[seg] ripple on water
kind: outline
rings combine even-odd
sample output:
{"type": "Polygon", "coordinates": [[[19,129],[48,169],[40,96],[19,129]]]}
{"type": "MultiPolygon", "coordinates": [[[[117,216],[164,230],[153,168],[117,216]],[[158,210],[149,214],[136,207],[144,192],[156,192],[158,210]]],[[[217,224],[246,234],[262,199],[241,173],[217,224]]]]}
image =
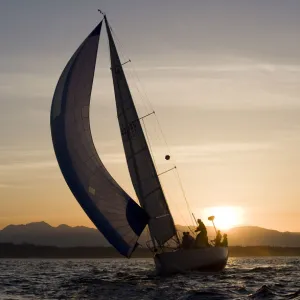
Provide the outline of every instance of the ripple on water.
{"type": "Polygon", "coordinates": [[[229,259],[227,268],[222,273],[206,275],[202,273],[196,272],[165,277],[155,276],[153,259],[133,259],[129,260],[117,259],[57,260],[0,260],[0,299],[119,299],[137,299],[141,300],[154,299],[300,299],[300,258],[280,258],[233,258],[229,259]]]}

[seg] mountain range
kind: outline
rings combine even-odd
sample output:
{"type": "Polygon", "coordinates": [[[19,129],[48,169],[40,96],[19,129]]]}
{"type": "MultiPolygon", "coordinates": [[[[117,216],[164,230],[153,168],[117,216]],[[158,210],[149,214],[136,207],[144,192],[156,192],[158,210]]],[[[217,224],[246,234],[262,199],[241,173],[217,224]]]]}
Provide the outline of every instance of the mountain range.
{"type": "MultiPolygon", "coordinates": [[[[0,231],[0,243],[8,243],[21,244],[25,243],[37,245],[65,247],[109,247],[110,245],[99,231],[93,228],[81,226],[72,227],[64,224],[54,227],[44,222],[36,222],[23,225],[8,225],[0,231]]],[[[265,246],[288,247],[300,247],[300,233],[292,232],[281,232],[253,226],[234,227],[227,231],[230,246],[265,246]]],[[[139,242],[143,247],[149,239],[146,229],[139,239],[139,242]]],[[[189,231],[189,228],[180,225],[175,225],[180,232],[189,231]]],[[[214,231],[213,227],[207,227],[209,236],[212,240],[214,236],[214,231]]]]}

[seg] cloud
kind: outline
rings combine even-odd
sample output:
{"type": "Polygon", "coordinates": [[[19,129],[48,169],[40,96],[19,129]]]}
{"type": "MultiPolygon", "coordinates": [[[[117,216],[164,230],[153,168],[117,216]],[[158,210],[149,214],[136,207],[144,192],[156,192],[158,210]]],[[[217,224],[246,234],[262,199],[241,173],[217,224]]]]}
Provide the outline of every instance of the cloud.
{"type": "Polygon", "coordinates": [[[30,170],[54,168],[57,164],[56,160],[55,160],[53,151],[49,149],[35,149],[16,147],[8,147],[2,146],[0,149],[0,173],[4,174],[7,172],[13,172],[18,171],[23,172],[26,170],[30,170]]]}
{"type": "MultiPolygon", "coordinates": [[[[192,145],[187,145],[171,146],[170,148],[172,153],[171,158],[172,160],[173,156],[177,162],[184,163],[193,163],[198,162],[215,163],[220,162],[223,155],[229,154],[233,154],[250,153],[269,150],[275,147],[275,145],[268,143],[212,143],[214,144],[192,145]]],[[[101,159],[102,159],[104,163],[113,164],[125,163],[126,161],[124,153],[110,153],[101,155],[101,159]]],[[[161,164],[166,162],[164,158],[166,151],[166,149],[162,147],[153,147],[154,151],[154,155],[157,163],[161,164]]]]}
{"type": "Polygon", "coordinates": [[[54,77],[48,76],[44,74],[17,73],[9,74],[5,74],[1,73],[0,76],[1,85],[0,86],[0,92],[2,96],[10,96],[21,95],[25,98],[35,98],[47,96],[52,95],[49,97],[52,97],[54,91],[54,87],[53,85],[55,81],[54,77]]]}
{"type": "Polygon", "coordinates": [[[26,149],[18,148],[4,147],[0,147],[0,159],[4,159],[10,157],[14,159],[24,158],[33,157],[43,157],[53,155],[54,151],[50,150],[42,149],[26,149]]]}
{"type": "Polygon", "coordinates": [[[218,143],[194,145],[179,146],[171,147],[171,150],[174,155],[177,162],[184,163],[193,163],[197,162],[208,163],[216,163],[221,162],[225,155],[232,154],[244,154],[268,150],[274,147],[274,146],[268,143],[218,143]]]}
{"type": "Polygon", "coordinates": [[[242,64],[222,64],[216,65],[216,64],[197,66],[189,65],[191,66],[163,66],[143,67],[139,67],[134,70],[144,72],[157,71],[177,71],[209,73],[230,73],[253,72],[281,72],[300,73],[300,65],[284,65],[276,64],[258,63],[254,63],[242,64]]]}
{"type": "Polygon", "coordinates": [[[196,154],[207,155],[222,153],[237,152],[250,152],[263,150],[270,149],[271,145],[267,143],[238,143],[232,142],[234,143],[217,143],[198,145],[176,146],[174,148],[172,147],[173,151],[174,151],[179,154],[192,155],[196,154]]]}
{"type": "Polygon", "coordinates": [[[10,188],[12,186],[8,184],[0,184],[0,189],[6,188],[10,188]]]}
{"type": "Polygon", "coordinates": [[[12,190],[19,189],[30,189],[33,187],[27,186],[29,185],[25,186],[17,184],[0,184],[0,189],[14,189],[12,190]]]}
{"type": "MultiPolygon", "coordinates": [[[[23,172],[33,170],[46,170],[58,168],[58,163],[55,157],[54,151],[51,149],[33,149],[13,147],[0,147],[0,175],[5,175],[9,172],[23,172]]],[[[111,151],[117,143],[114,141],[106,141],[108,142],[95,143],[101,145],[101,148],[104,149],[104,153],[100,153],[101,159],[108,163],[120,163],[125,162],[124,154],[120,153],[111,153],[111,151]]]]}
{"type": "MultiPolygon", "coordinates": [[[[274,145],[266,143],[214,143],[210,144],[188,145],[179,145],[170,147],[172,153],[171,160],[174,157],[177,162],[182,163],[193,163],[197,162],[210,163],[217,163],[221,161],[223,156],[227,154],[251,153],[255,152],[268,150],[274,147],[274,145]]],[[[47,150],[29,150],[25,151],[19,150],[12,151],[9,156],[8,150],[4,151],[0,149],[0,174],[6,174],[6,172],[14,172],[18,171],[23,172],[27,170],[39,170],[43,169],[47,170],[51,169],[58,168],[58,164],[52,152],[47,150]],[[23,160],[15,161],[18,159],[22,159],[23,160]]],[[[125,154],[122,152],[114,152],[114,148],[115,142],[112,141],[107,143],[109,154],[105,150],[103,153],[99,153],[100,159],[106,164],[126,164],[125,154]]],[[[159,164],[167,163],[164,158],[166,151],[165,147],[153,147],[155,161],[159,164]]]]}
{"type": "Polygon", "coordinates": [[[24,162],[13,162],[5,164],[0,164],[0,172],[6,171],[17,170],[36,169],[52,168],[57,167],[57,162],[54,160],[51,160],[47,161],[32,161],[24,162]]]}
{"type": "MultiPolygon", "coordinates": [[[[152,72],[156,77],[158,72],[170,72],[166,80],[171,76],[178,76],[174,73],[180,72],[183,76],[186,73],[192,73],[196,76],[201,73],[205,78],[205,73],[210,78],[210,74],[216,74],[219,76],[231,76],[235,74],[248,73],[264,74],[267,73],[274,73],[296,76],[300,73],[300,65],[295,64],[291,65],[285,64],[275,64],[264,62],[252,61],[248,59],[236,58],[236,60],[230,63],[215,63],[199,62],[199,65],[174,65],[144,66],[140,63],[141,66],[133,68],[129,66],[124,71],[132,74],[137,72],[146,73],[152,72]]],[[[58,75],[54,74],[24,73],[0,73],[0,93],[3,95],[19,95],[21,94],[33,97],[41,97],[48,96],[52,97],[55,86],[58,80],[58,75]]],[[[112,81],[110,73],[107,72],[107,68],[97,68],[96,79],[102,82],[112,81]]],[[[99,94],[103,94],[106,89],[101,86],[101,91],[97,90],[99,94]]],[[[137,78],[137,73],[132,76],[137,78]]]]}
{"type": "MultiPolygon", "coordinates": [[[[278,64],[248,59],[238,58],[235,60],[217,64],[216,63],[198,62],[198,65],[180,65],[140,67],[135,70],[143,77],[142,83],[147,87],[147,94],[149,94],[154,106],[159,106],[174,107],[178,106],[191,107],[198,107],[204,109],[231,109],[256,109],[289,108],[300,107],[299,95],[300,91],[300,65],[278,64]]],[[[141,96],[132,89],[135,99],[139,99],[141,96]]],[[[139,86],[139,80],[136,80],[137,85],[139,86]]],[[[138,88],[144,90],[142,86],[138,88]]]]}

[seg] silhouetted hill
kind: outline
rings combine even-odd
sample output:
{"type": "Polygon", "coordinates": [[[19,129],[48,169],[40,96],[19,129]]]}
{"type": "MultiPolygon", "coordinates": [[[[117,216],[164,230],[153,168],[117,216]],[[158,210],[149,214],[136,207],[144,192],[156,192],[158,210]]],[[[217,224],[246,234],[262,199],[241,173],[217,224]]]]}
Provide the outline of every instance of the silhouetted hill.
{"type": "Polygon", "coordinates": [[[265,246],[286,247],[300,247],[300,233],[286,232],[280,232],[275,230],[271,230],[254,226],[249,226],[245,227],[239,227],[233,228],[229,231],[230,241],[230,245],[253,246],[265,246]]]}
{"type": "Polygon", "coordinates": [[[0,231],[0,243],[13,243],[18,244],[27,243],[37,245],[68,247],[75,247],[79,246],[88,247],[99,246],[106,247],[110,245],[99,231],[95,229],[82,226],[73,227],[63,224],[57,227],[53,227],[44,222],[38,222],[36,223],[31,223],[24,225],[9,225],[0,231]]]}
{"type": "MultiPolygon", "coordinates": [[[[37,222],[24,225],[10,225],[1,230],[0,231],[0,243],[8,243],[21,244],[26,243],[36,245],[50,246],[67,247],[109,247],[110,245],[99,231],[95,229],[82,226],[72,227],[64,224],[54,227],[44,222],[37,222]]],[[[288,247],[300,247],[300,233],[282,232],[262,228],[253,226],[246,226],[233,228],[227,232],[229,237],[229,244],[232,246],[265,246],[288,247]]],[[[149,238],[149,234],[145,231],[140,238],[139,242],[143,247],[149,238]]],[[[214,229],[211,227],[207,227],[208,231],[208,235],[212,238],[214,237],[214,229]]],[[[180,232],[190,230],[184,226],[178,225],[177,228],[180,232]]],[[[194,226],[189,228],[194,231],[194,226]]]]}

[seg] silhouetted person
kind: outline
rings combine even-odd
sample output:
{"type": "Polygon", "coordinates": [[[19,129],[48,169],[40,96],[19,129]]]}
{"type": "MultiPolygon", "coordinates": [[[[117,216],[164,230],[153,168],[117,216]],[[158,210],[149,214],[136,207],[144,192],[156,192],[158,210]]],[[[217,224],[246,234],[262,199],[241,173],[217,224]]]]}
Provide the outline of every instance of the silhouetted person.
{"type": "Polygon", "coordinates": [[[201,231],[197,236],[196,238],[195,245],[196,248],[206,247],[210,246],[208,242],[208,240],[207,233],[205,231],[201,231]]]}
{"type": "Polygon", "coordinates": [[[194,246],[195,240],[190,234],[190,232],[186,232],[186,236],[188,249],[192,248],[194,246]]]}
{"type": "Polygon", "coordinates": [[[215,245],[216,247],[221,245],[221,242],[222,236],[220,232],[220,230],[218,230],[217,233],[216,237],[214,241],[215,241],[215,245]]]}
{"type": "Polygon", "coordinates": [[[206,231],[207,232],[206,228],[204,224],[201,219],[199,219],[197,220],[198,224],[198,225],[195,231],[195,232],[206,231]]]}
{"type": "Polygon", "coordinates": [[[196,238],[195,246],[196,248],[205,247],[209,246],[207,232],[207,230],[204,224],[201,220],[202,219],[198,219],[197,222],[198,222],[198,226],[195,231],[195,232],[199,232],[199,233],[196,238]]]}
{"type": "Polygon", "coordinates": [[[227,234],[224,234],[223,237],[223,239],[221,243],[221,246],[226,247],[228,247],[228,241],[227,234]]]}
{"type": "Polygon", "coordinates": [[[184,249],[188,249],[189,241],[188,242],[187,232],[183,232],[182,243],[182,248],[184,249]]]}

